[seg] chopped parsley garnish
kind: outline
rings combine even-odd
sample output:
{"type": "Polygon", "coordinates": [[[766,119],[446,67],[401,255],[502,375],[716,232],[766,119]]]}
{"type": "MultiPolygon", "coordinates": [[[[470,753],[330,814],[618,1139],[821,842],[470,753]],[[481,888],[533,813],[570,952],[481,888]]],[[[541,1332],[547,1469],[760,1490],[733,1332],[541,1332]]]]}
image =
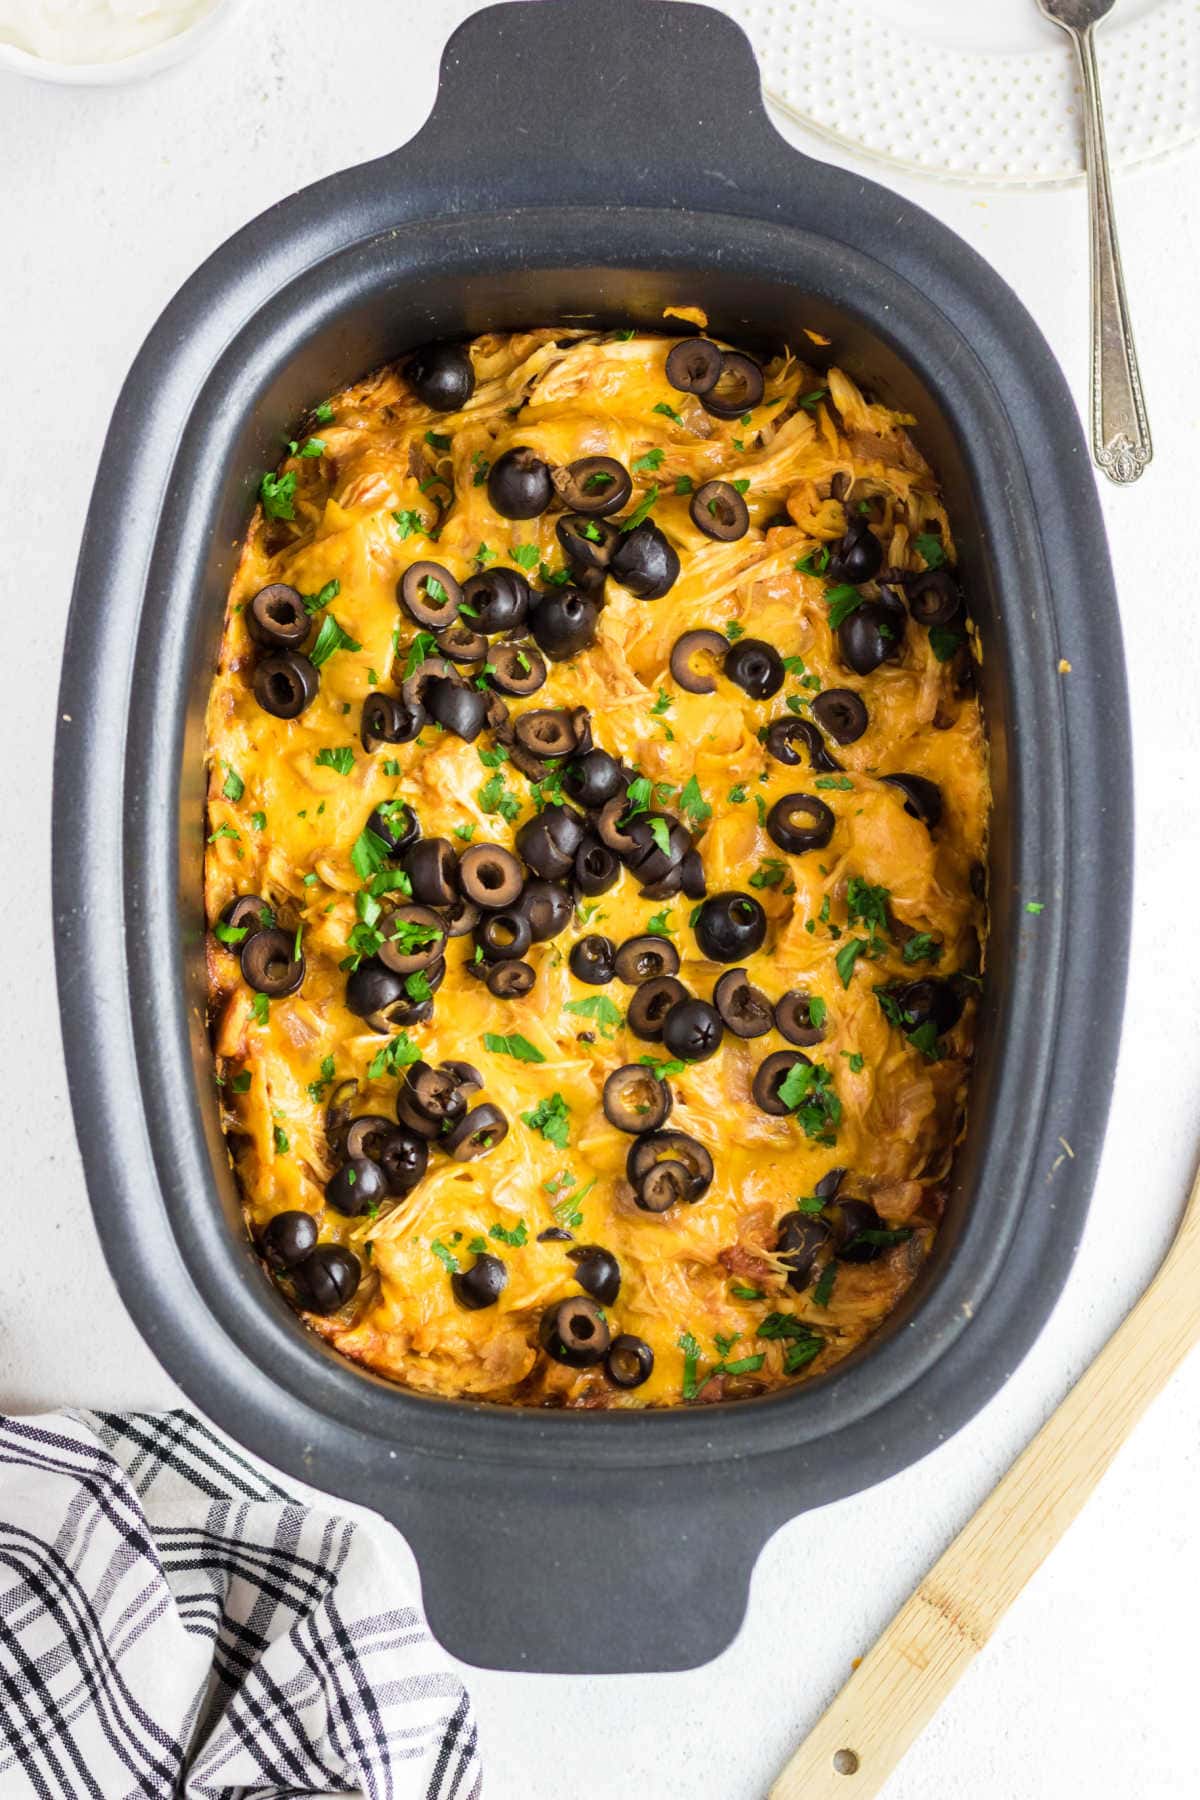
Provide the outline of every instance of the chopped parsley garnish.
{"type": "Polygon", "coordinates": [[[566,1003],[563,1011],[595,1020],[607,1037],[623,1024],[623,1014],[613,1001],[606,995],[601,994],[566,1003]]]}
{"type": "Polygon", "coordinates": [[[930,533],[921,533],[916,535],[913,541],[916,549],[923,558],[929,570],[942,567],[946,562],[945,550],[939,538],[930,533]]]}
{"type": "Polygon", "coordinates": [[[252,1081],[251,1071],[244,1070],[233,1076],[229,1084],[234,1093],[243,1094],[249,1091],[252,1081]]]}
{"type": "Polygon", "coordinates": [[[432,430],[426,430],[424,437],[425,443],[440,453],[448,451],[451,447],[451,438],[447,435],[436,432],[432,430]]]}
{"type": "Polygon", "coordinates": [[[319,668],[338,650],[357,652],[363,647],[343,629],[333,615],[327,613],[323,620],[315,643],[309,654],[309,659],[313,666],[319,668]]]}
{"type": "Polygon", "coordinates": [[[312,415],[315,423],[326,425],[332,423],[334,419],[334,414],[332,406],[329,402],[323,402],[315,408],[312,415]]]}
{"type": "Polygon", "coordinates": [[[668,821],[664,818],[655,816],[647,820],[649,829],[656,845],[663,854],[669,856],[670,852],[670,829],[668,821]]]}
{"type": "Polygon", "coordinates": [[[788,1071],[778,1089],[778,1099],[791,1109],[807,1137],[831,1143],[842,1116],[842,1104],[833,1087],[831,1071],[825,1066],[797,1061],[788,1071]]]}
{"type": "Polygon", "coordinates": [[[694,491],[694,485],[691,477],[684,475],[680,475],[676,480],[674,491],[676,495],[688,495],[694,491]]]}
{"type": "Polygon", "coordinates": [[[286,1132],[277,1124],[274,1128],[274,1147],[277,1154],[288,1154],[290,1147],[289,1139],[286,1132]]]}
{"type": "Polygon", "coordinates": [[[797,398],[797,406],[809,412],[814,412],[817,404],[828,394],[828,388],[819,388],[797,398]]]}
{"type": "Polygon", "coordinates": [[[845,775],[839,774],[835,775],[825,775],[817,778],[814,784],[818,790],[853,791],[854,787],[853,781],[845,775]]]}
{"type": "Polygon", "coordinates": [[[489,814],[498,814],[511,824],[518,816],[521,810],[521,801],[506,788],[503,775],[498,771],[478,790],[477,799],[482,810],[489,814]]]}
{"type": "Polygon", "coordinates": [[[810,999],[808,1008],[810,1023],[815,1029],[822,1029],[827,1016],[827,1009],[826,1002],[818,996],[814,996],[810,999]]]}
{"type": "Polygon", "coordinates": [[[658,688],[655,702],[650,710],[652,716],[662,715],[668,711],[673,703],[672,696],[664,689],[658,688]]]}
{"type": "Polygon", "coordinates": [[[653,483],[646,491],[635,510],[621,522],[620,530],[624,533],[628,533],[644,522],[659,497],[659,486],[653,483]]]}
{"type": "Polygon", "coordinates": [[[418,970],[407,975],[404,979],[405,992],[410,1000],[418,1005],[432,998],[432,988],[428,977],[424,971],[418,970]]]}
{"type": "Polygon", "coordinates": [[[536,569],[540,557],[540,553],[537,546],[533,544],[510,545],[510,553],[514,562],[523,569],[530,571],[536,569]]]}
{"type": "Polygon", "coordinates": [[[493,1224],[489,1229],[489,1236],[514,1248],[522,1247],[528,1241],[528,1229],[525,1222],[522,1218],[514,1228],[507,1228],[501,1223],[493,1224]]]}
{"type": "Polygon", "coordinates": [[[737,784],[729,790],[727,798],[731,804],[740,804],[745,802],[747,798],[747,788],[742,784],[737,784]]]}
{"type": "Polygon", "coordinates": [[[1041,902],[1030,901],[1025,903],[1025,913],[1033,915],[1039,915],[1044,911],[1045,903],[1041,902]]]}
{"type": "Polygon", "coordinates": [[[840,626],[863,602],[865,597],[858,588],[847,584],[840,584],[827,589],[825,596],[828,608],[828,622],[831,630],[837,630],[840,626]]]}
{"type": "Polygon", "coordinates": [[[478,749],[477,754],[481,763],[485,768],[496,769],[509,760],[509,753],[503,745],[497,744],[492,750],[478,749]]]}
{"type": "Polygon", "coordinates": [[[730,1286],[730,1292],[733,1297],[745,1301],[758,1301],[764,1298],[762,1291],[745,1283],[734,1281],[730,1286]]]}
{"type": "Polygon", "coordinates": [[[668,937],[674,935],[675,928],[670,922],[670,911],[667,907],[652,916],[646,921],[646,929],[648,934],[668,937]]]}
{"type": "Polygon", "coordinates": [[[262,811],[257,811],[252,813],[250,822],[253,829],[261,832],[266,828],[267,822],[267,815],[262,811]]]}
{"type": "Polygon", "coordinates": [[[349,775],[354,765],[355,757],[353,748],[349,746],[330,747],[326,745],[318,751],[314,760],[317,766],[330,767],[343,776],[349,775]]]}
{"type": "Polygon", "coordinates": [[[268,1023],[270,1007],[269,999],[266,994],[255,992],[252,997],[251,1006],[254,1019],[257,1024],[264,1026],[268,1023]]]}
{"type": "Polygon", "coordinates": [[[941,954],[941,947],[929,933],[916,933],[905,942],[902,953],[903,961],[907,964],[914,964],[921,961],[937,961],[941,954]]]}
{"type": "Polygon", "coordinates": [[[236,804],[242,799],[245,789],[244,781],[228,762],[225,766],[227,771],[226,777],[222,790],[223,796],[236,804]]]}
{"type": "Polygon", "coordinates": [[[731,643],[737,641],[745,635],[745,628],[734,619],[726,622],[723,628],[725,636],[731,643]]]}
{"type": "MultiPolygon", "coordinates": [[[[564,1149],[569,1146],[570,1111],[562,1095],[557,1091],[548,1098],[544,1098],[529,1112],[520,1115],[523,1122],[532,1130],[537,1132],[556,1147],[564,1149]]],[[[539,1054],[537,1061],[545,1060],[539,1054]]]]}
{"type": "Polygon", "coordinates": [[[824,1269],[813,1290],[812,1303],[823,1308],[828,1306],[837,1277],[838,1267],[836,1261],[831,1259],[824,1269]]]}
{"type": "Polygon", "coordinates": [[[249,927],[234,927],[219,921],[214,928],[214,934],[219,941],[227,945],[238,945],[249,935],[249,927]]]}
{"type": "Polygon", "coordinates": [[[684,1356],[684,1369],[682,1392],[684,1399],[694,1399],[699,1392],[701,1384],[698,1378],[698,1366],[701,1354],[699,1345],[692,1333],[686,1332],[679,1336],[677,1343],[684,1356]]]}
{"type": "Polygon", "coordinates": [[[315,1103],[319,1103],[322,1099],[327,1088],[333,1081],[335,1076],[335,1065],[331,1054],[321,1061],[319,1078],[309,1083],[307,1089],[310,1099],[315,1103]]]}
{"type": "Polygon", "coordinates": [[[815,576],[824,574],[831,559],[831,554],[828,546],[820,546],[797,560],[794,565],[795,571],[815,576]]]}
{"type": "Polygon", "coordinates": [[[547,1059],[540,1050],[521,1034],[502,1035],[490,1033],[484,1033],[485,1048],[492,1053],[510,1056],[519,1061],[541,1064],[547,1059]]]}
{"type": "Polygon", "coordinates": [[[661,1060],[650,1054],[644,1054],[638,1058],[640,1064],[646,1066],[661,1080],[680,1075],[687,1071],[687,1062],[682,1060],[661,1060]]]}
{"type": "Polygon", "coordinates": [[[859,937],[847,941],[836,954],[835,963],[843,988],[848,989],[857,960],[870,948],[867,941],[859,937]]]}
{"type": "Polygon", "coordinates": [[[862,1053],[842,1051],[840,1054],[846,1059],[851,1072],[856,1074],[861,1072],[866,1062],[862,1053]]]}
{"type": "Polygon", "coordinates": [[[435,1238],[430,1245],[431,1251],[443,1265],[449,1273],[457,1273],[460,1267],[458,1260],[441,1240],[435,1238]]]}
{"type": "Polygon", "coordinates": [[[386,940],[395,945],[401,955],[407,956],[445,935],[443,929],[414,920],[394,917],[386,940]]]}
{"type": "Polygon", "coordinates": [[[786,1374],[795,1374],[815,1358],[823,1348],[823,1340],[815,1334],[809,1338],[790,1344],[784,1354],[784,1369],[786,1374]]]}
{"type": "Polygon", "coordinates": [[[476,828],[473,822],[469,822],[453,827],[454,835],[463,841],[469,843],[473,837],[476,828]]]}
{"type": "Polygon", "coordinates": [[[628,784],[626,791],[628,810],[629,815],[646,811],[650,806],[653,790],[653,785],[649,777],[639,776],[628,784]]]}
{"type": "Polygon", "coordinates": [[[390,854],[389,847],[377,833],[368,827],[360,833],[351,850],[351,863],[360,879],[365,882],[387,867],[390,854]]]}
{"type": "Polygon", "coordinates": [[[778,886],[783,882],[788,872],[786,864],[778,858],[768,857],[762,860],[757,868],[749,878],[749,886],[760,890],[778,886]]]}
{"type": "Polygon", "coordinates": [[[631,466],[632,472],[656,472],[664,460],[665,452],[660,448],[653,448],[644,455],[634,460],[631,466]]]}
{"type": "Polygon", "coordinates": [[[475,452],[472,457],[473,485],[477,487],[482,486],[486,483],[490,469],[490,463],[481,450],[475,452]]]}
{"type": "Polygon", "coordinates": [[[402,541],[411,535],[425,532],[425,523],[421,514],[413,509],[393,510],[392,517],[397,527],[397,532],[402,541]]]}
{"type": "Polygon", "coordinates": [[[436,638],[429,632],[419,631],[408,647],[404,672],[405,678],[411,676],[426,659],[437,652],[436,638]]]}
{"type": "Polygon", "coordinates": [[[857,875],[848,882],[846,901],[849,921],[866,927],[873,941],[879,931],[886,931],[888,927],[888,903],[890,899],[890,891],[882,885],[873,885],[857,875]]]}
{"type": "Polygon", "coordinates": [[[267,517],[290,521],[295,518],[294,505],[297,477],[294,471],[278,477],[272,473],[263,474],[260,484],[259,493],[264,513],[267,517]]]}
{"type": "Polygon", "coordinates": [[[366,1069],[369,1081],[397,1075],[400,1070],[420,1060],[421,1054],[419,1047],[409,1038],[407,1032],[401,1031],[376,1053],[366,1069]]]}
{"type": "Polygon", "coordinates": [[[652,409],[654,413],[667,417],[679,426],[683,424],[682,416],[666,402],[658,402],[652,409]]]}
{"type": "Polygon", "coordinates": [[[685,816],[696,829],[708,822],[712,815],[712,807],[704,799],[696,777],[692,775],[679,792],[678,803],[680,813],[685,816]]]}
{"type": "Polygon", "coordinates": [[[724,1361],[715,1368],[713,1374],[739,1375],[755,1372],[761,1369],[765,1360],[765,1353],[759,1353],[731,1361],[724,1361]]]}
{"type": "Polygon", "coordinates": [[[240,841],[240,833],[228,824],[222,823],[209,835],[207,842],[212,843],[223,838],[235,841],[240,841]]]}

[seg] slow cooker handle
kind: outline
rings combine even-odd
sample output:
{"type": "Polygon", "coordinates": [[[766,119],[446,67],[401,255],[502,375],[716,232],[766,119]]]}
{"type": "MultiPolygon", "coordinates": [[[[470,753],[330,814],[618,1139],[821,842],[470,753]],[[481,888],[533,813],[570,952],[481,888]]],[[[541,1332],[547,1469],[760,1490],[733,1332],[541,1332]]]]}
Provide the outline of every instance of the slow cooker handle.
{"type": "Polygon", "coordinates": [[[626,206],[687,204],[687,208],[762,216],[763,172],[782,157],[803,165],[808,161],[779,138],[764,109],[759,71],[748,39],[735,21],[709,7],[667,0],[512,0],[474,13],[454,33],[443,52],[439,89],[429,121],[397,155],[407,182],[425,165],[443,207],[449,190],[455,211],[470,213],[512,205],[550,206],[566,202],[626,206]]]}

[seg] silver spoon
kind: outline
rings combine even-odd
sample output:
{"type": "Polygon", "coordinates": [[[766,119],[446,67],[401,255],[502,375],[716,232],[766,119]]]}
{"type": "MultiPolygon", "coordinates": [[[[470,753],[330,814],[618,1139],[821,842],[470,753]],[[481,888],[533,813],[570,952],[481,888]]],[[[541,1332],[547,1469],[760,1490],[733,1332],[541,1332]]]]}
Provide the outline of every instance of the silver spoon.
{"type": "Polygon", "coordinates": [[[1136,481],[1152,457],[1152,443],[1143,399],[1118,246],[1094,35],[1095,25],[1110,12],[1115,0],[1037,0],[1043,15],[1067,31],[1077,51],[1085,100],[1085,143],[1091,229],[1092,349],[1092,450],[1098,466],[1116,483],[1136,481]]]}

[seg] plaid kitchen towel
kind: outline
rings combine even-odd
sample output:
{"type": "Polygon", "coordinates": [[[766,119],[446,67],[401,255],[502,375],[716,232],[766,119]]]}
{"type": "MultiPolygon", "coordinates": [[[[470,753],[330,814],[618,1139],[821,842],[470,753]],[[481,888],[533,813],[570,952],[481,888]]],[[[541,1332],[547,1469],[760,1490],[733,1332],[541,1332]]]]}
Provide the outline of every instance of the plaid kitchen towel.
{"type": "Polygon", "coordinates": [[[399,1559],[369,1526],[301,1504],[261,1475],[192,1415],[179,1411],[165,1414],[68,1413],[0,1420],[0,1796],[69,1800],[140,1800],[144,1796],[185,1796],[189,1800],[252,1800],[358,1793],[370,1800],[471,1800],[482,1792],[475,1728],[467,1693],[429,1634],[415,1596],[405,1590],[399,1559]]]}

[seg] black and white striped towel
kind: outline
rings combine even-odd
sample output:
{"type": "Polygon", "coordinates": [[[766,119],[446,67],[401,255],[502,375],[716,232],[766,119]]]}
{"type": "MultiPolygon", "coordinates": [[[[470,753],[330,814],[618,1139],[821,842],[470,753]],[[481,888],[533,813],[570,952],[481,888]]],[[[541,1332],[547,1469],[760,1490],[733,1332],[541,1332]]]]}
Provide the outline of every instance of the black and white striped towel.
{"type": "Polygon", "coordinates": [[[287,1495],[187,1413],[114,1415],[82,1412],[0,1420],[0,1795],[95,1800],[185,1795],[188,1800],[258,1800],[338,1793],[380,1800],[472,1800],[482,1791],[475,1728],[467,1693],[428,1631],[390,1528],[321,1511],[287,1495]]]}

